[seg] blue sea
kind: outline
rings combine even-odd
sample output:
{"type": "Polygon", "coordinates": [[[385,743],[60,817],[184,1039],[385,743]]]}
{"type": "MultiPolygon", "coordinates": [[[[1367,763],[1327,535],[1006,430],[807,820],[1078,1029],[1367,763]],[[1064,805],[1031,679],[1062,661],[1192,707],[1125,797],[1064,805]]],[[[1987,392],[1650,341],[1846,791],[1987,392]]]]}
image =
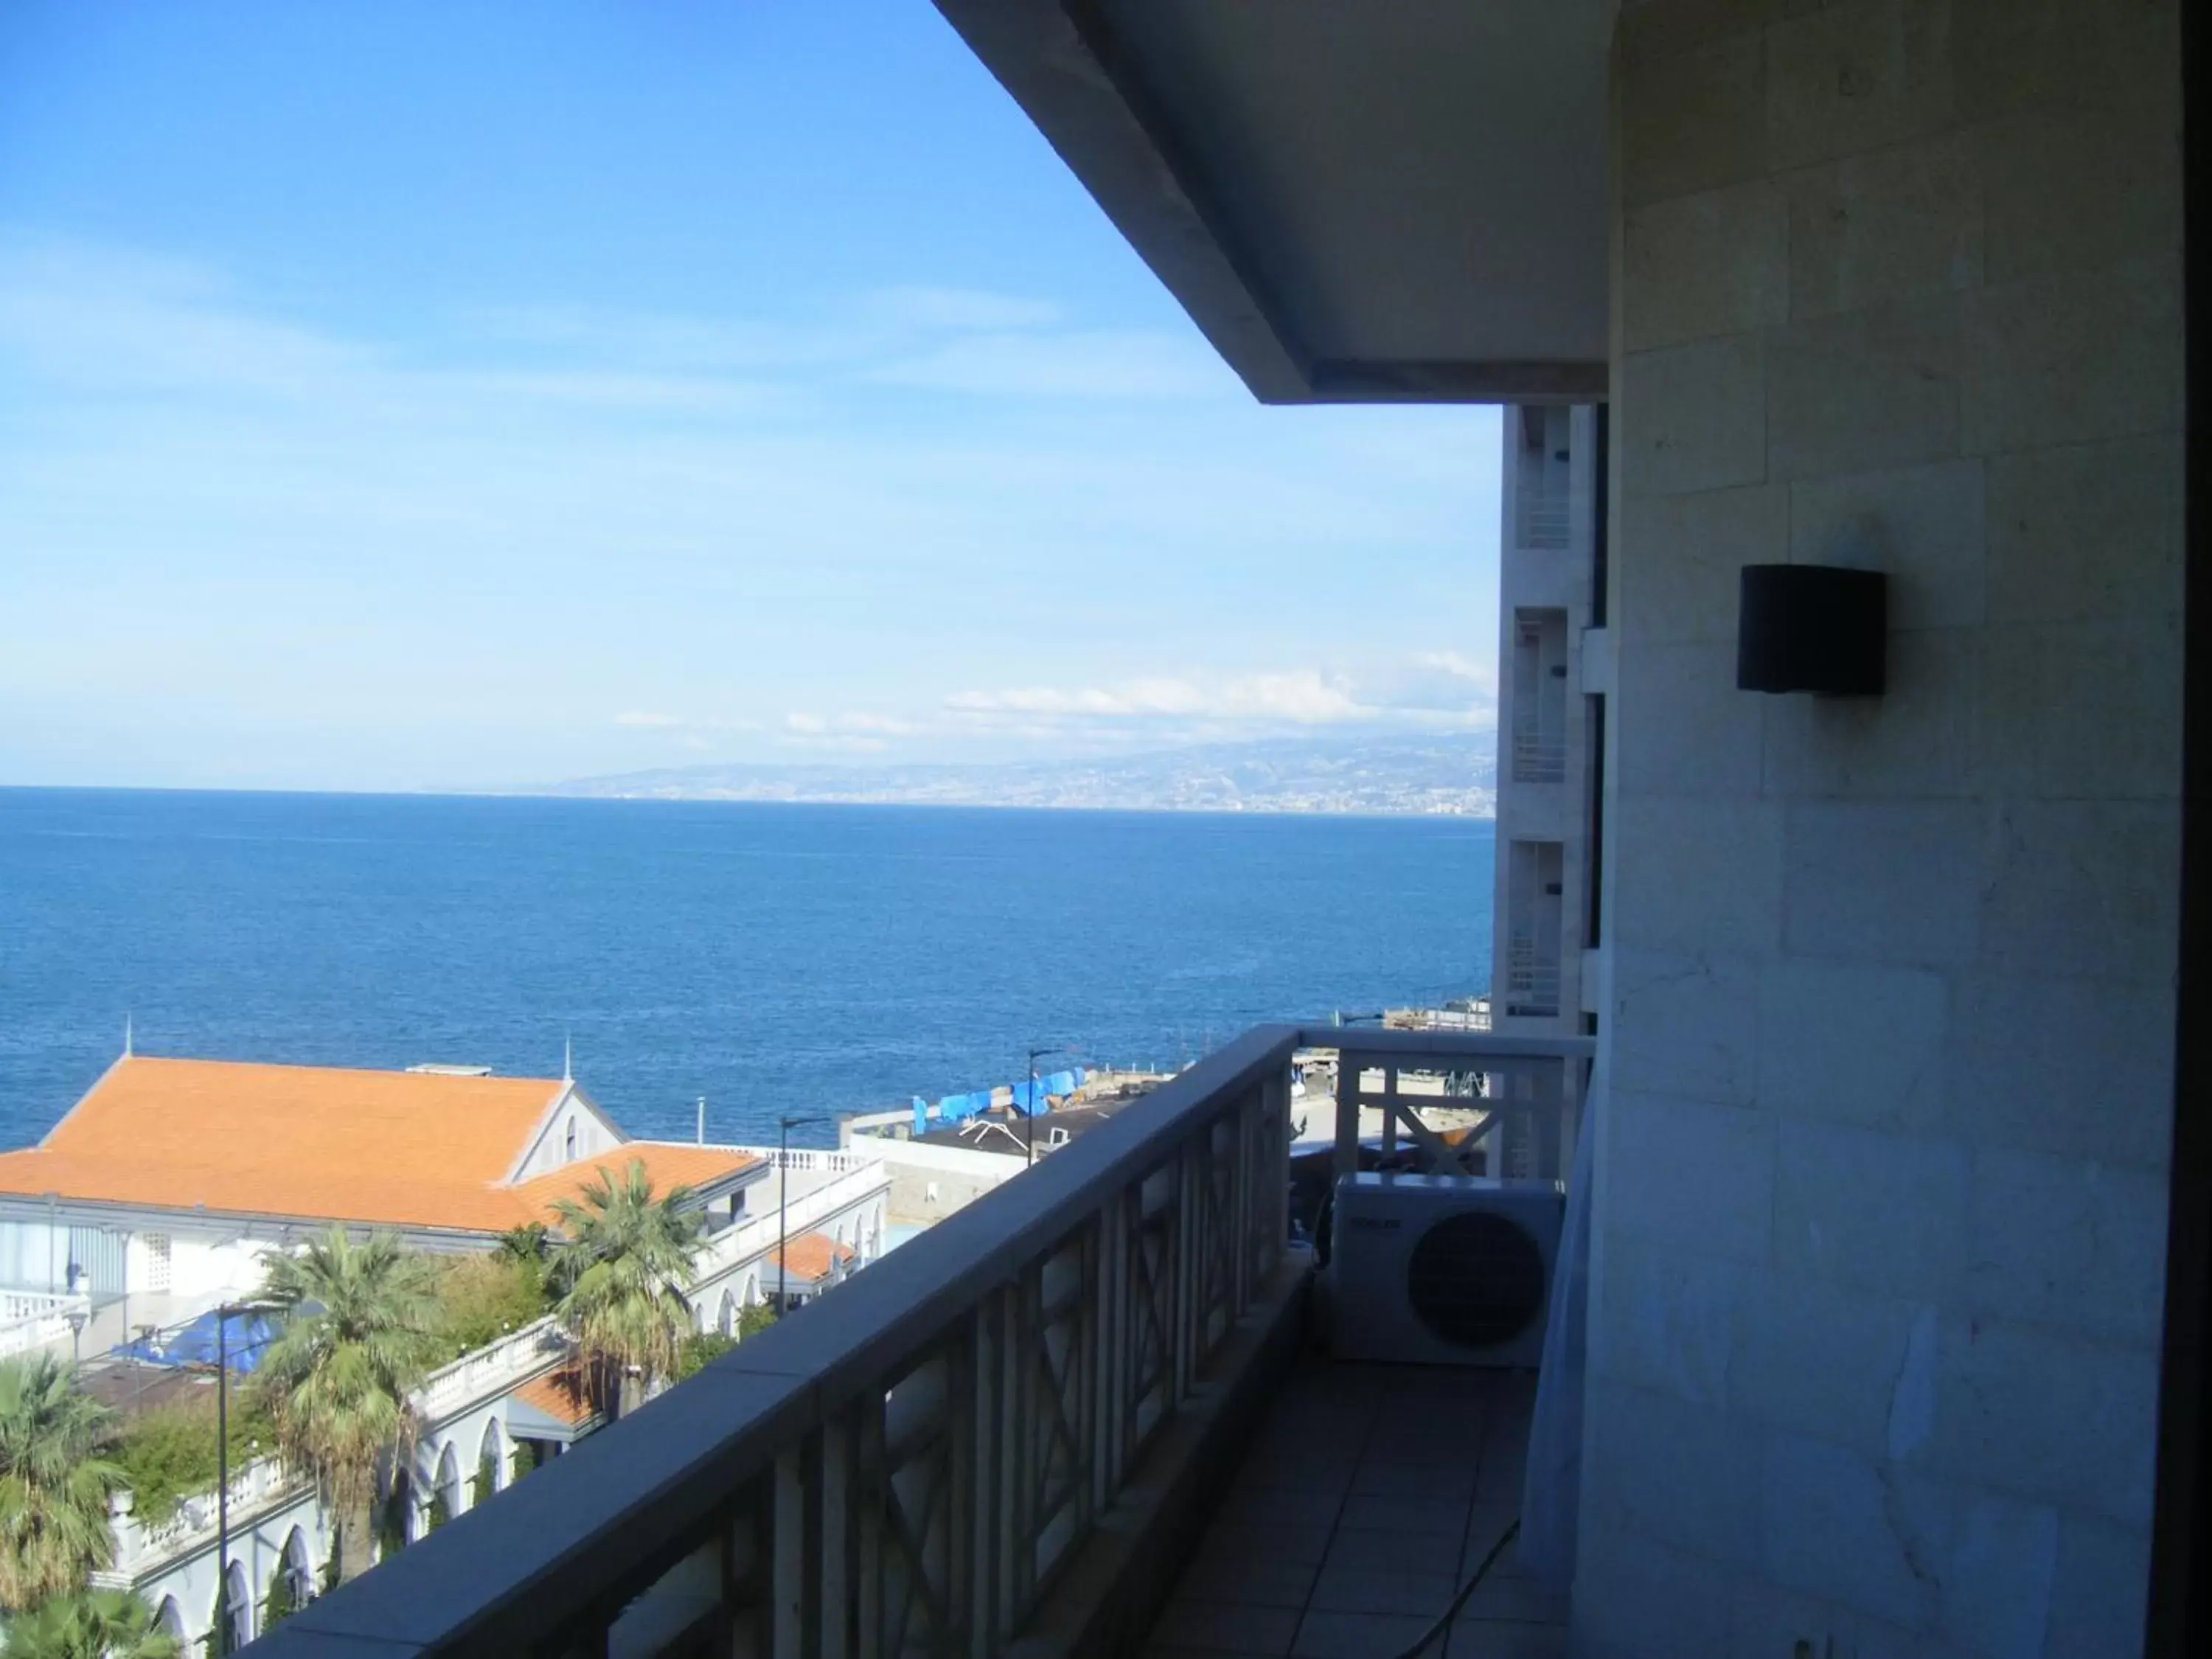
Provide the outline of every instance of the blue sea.
{"type": "MultiPolygon", "coordinates": [[[[119,1051],[127,1013],[141,1053],[379,1068],[429,1061],[489,1064],[501,1073],[558,1076],[567,1038],[579,1081],[633,1134],[690,1139],[704,1095],[712,1139],[772,1140],[778,1115],[876,1109],[1013,1079],[1030,1046],[1062,1046],[1085,1064],[1176,1064],[1254,1024],[1483,992],[1488,979],[1494,837],[1490,823],[1447,819],[1078,812],[434,797],[0,789],[0,1147],[27,1145],[46,1132],[119,1051]]],[[[835,1133],[819,1125],[793,1139],[829,1145],[835,1133]]]]}

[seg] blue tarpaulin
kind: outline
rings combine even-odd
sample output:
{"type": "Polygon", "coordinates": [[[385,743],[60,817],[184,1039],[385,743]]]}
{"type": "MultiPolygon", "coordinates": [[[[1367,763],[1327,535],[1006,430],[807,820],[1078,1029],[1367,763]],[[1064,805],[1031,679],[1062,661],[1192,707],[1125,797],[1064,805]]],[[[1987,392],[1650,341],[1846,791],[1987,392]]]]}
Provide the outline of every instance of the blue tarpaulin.
{"type": "MultiPolygon", "coordinates": [[[[1089,1075],[1085,1068],[1078,1068],[1064,1070],[1040,1078],[1033,1086],[1026,1079],[1012,1085],[1012,1103],[1018,1110],[1034,1115],[1049,1099],[1074,1094],[1089,1075]]],[[[933,1107],[920,1097],[914,1097],[916,1133],[926,1132],[925,1125],[933,1119],[940,1123],[956,1123],[986,1111],[992,1103],[993,1091],[986,1090],[945,1097],[933,1107]]]]}
{"type": "Polygon", "coordinates": [[[158,1334],[118,1347],[116,1353],[154,1365],[178,1367],[194,1366],[214,1367],[218,1362],[219,1340],[229,1370],[240,1373],[251,1373],[258,1368],[264,1351],[277,1333],[260,1315],[234,1313],[222,1320],[219,1334],[217,1315],[210,1310],[173,1332],[158,1334]]]}

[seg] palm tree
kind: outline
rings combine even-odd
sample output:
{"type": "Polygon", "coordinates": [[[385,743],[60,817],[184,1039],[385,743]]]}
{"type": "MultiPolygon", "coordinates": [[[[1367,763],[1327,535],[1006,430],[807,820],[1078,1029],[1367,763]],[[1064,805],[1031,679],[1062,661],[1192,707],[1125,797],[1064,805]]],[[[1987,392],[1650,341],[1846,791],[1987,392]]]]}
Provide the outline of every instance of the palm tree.
{"type": "Polygon", "coordinates": [[[674,1370],[682,1345],[696,1326],[686,1293],[702,1230],[702,1217],[686,1209],[690,1189],[678,1185],[657,1200],[641,1161],[634,1159],[619,1182],[603,1165],[577,1200],[562,1199],[554,1205],[564,1236],[552,1252],[552,1278],[561,1292],[555,1311],[579,1344],[587,1371],[604,1382],[610,1371],[617,1380],[616,1416],[626,1416],[641,1402],[647,1385],[674,1370]]]}
{"type": "Polygon", "coordinates": [[[155,1611],[140,1598],[121,1590],[91,1590],[57,1595],[8,1626],[3,1659],[180,1659],[182,1644],[159,1625],[155,1611]]]}
{"type": "Polygon", "coordinates": [[[80,1587],[90,1571],[108,1565],[114,1552],[108,1511],[110,1496],[125,1484],[124,1471],[102,1455],[118,1432],[115,1414],[78,1389],[70,1366],[48,1353],[0,1361],[0,1607],[17,1612],[80,1587]]]}
{"type": "Polygon", "coordinates": [[[284,1455],[313,1469],[336,1514],[341,1581],[356,1577],[369,1565],[377,1469],[386,1455],[405,1455],[416,1426],[408,1395],[434,1359],[434,1282],[428,1263],[386,1234],[357,1243],[336,1225],[298,1254],[271,1256],[261,1296],[279,1312],[283,1329],[264,1354],[257,1381],[284,1455]]]}

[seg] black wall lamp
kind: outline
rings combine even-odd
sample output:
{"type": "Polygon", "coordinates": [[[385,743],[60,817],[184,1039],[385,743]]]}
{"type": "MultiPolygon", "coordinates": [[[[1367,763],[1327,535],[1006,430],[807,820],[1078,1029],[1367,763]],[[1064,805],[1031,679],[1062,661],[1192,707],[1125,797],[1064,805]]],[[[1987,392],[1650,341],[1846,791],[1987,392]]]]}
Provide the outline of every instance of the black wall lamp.
{"type": "Polygon", "coordinates": [[[1886,685],[1886,576],[1879,572],[1827,566],[1765,564],[1744,566],[1741,569],[1737,685],[1741,690],[1773,693],[1808,692],[1825,696],[1881,696],[1886,685]]]}

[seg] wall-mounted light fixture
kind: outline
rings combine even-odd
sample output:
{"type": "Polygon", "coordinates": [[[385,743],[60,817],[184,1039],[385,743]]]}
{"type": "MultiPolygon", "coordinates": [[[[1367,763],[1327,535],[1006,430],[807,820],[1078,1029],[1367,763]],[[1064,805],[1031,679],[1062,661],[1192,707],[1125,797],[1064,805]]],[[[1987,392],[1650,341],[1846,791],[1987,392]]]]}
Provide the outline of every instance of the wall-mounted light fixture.
{"type": "Polygon", "coordinates": [[[1741,571],[1737,685],[1742,690],[1774,693],[1807,692],[1826,696],[1881,696],[1886,686],[1886,576],[1879,572],[1827,566],[1765,564],[1745,566],[1741,571]]]}

